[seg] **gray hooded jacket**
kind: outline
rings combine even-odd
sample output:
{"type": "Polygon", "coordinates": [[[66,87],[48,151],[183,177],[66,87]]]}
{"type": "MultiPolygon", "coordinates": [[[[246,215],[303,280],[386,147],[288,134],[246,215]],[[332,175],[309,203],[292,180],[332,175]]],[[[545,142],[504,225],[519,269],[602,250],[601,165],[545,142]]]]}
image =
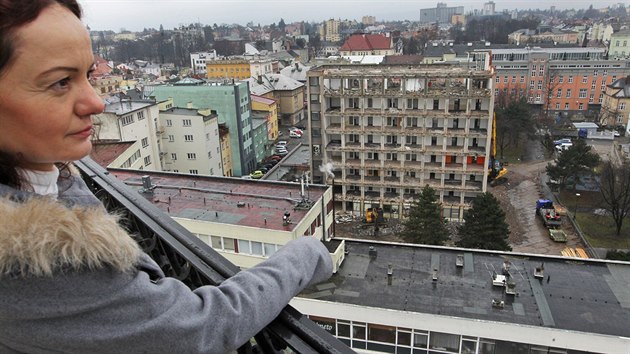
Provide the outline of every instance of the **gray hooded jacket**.
{"type": "Polygon", "coordinates": [[[217,286],[204,286],[193,291],[177,280],[166,277],[155,262],[143,253],[114,217],[106,213],[81,179],[71,176],[67,186],[60,186],[60,195],[57,201],[0,185],[0,353],[226,353],[240,346],[276,317],[289,300],[307,286],[327,279],[332,273],[331,257],[321,242],[312,237],[303,237],[290,243],[257,267],[241,272],[217,286]],[[149,274],[159,274],[159,280],[150,279],[149,274]]]}

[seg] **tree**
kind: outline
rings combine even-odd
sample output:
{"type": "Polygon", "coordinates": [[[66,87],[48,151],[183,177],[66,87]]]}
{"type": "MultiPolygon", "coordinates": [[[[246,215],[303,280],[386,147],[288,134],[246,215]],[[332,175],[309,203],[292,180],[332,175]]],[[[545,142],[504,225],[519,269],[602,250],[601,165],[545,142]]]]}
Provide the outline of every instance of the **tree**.
{"type": "Polygon", "coordinates": [[[435,193],[436,191],[427,184],[423,189],[419,197],[411,208],[409,217],[404,224],[404,228],[401,235],[407,242],[423,244],[438,245],[442,245],[449,239],[449,233],[445,226],[445,222],[441,215],[441,211],[442,207],[435,193]]]}
{"type": "Polygon", "coordinates": [[[508,237],[510,233],[509,227],[505,219],[505,214],[496,198],[491,193],[487,192],[478,196],[473,200],[472,207],[464,212],[464,223],[458,229],[460,239],[457,243],[458,246],[468,248],[499,250],[509,251],[513,250],[508,243],[508,237]]]}
{"type": "Polygon", "coordinates": [[[586,173],[590,173],[600,162],[599,154],[592,152],[592,147],[586,144],[583,139],[578,139],[568,149],[561,152],[555,160],[553,164],[549,163],[546,168],[546,172],[551,179],[558,180],[561,187],[565,186],[569,180],[573,179],[573,190],[580,181],[580,176],[586,173]]]}
{"type": "Polygon", "coordinates": [[[495,111],[497,116],[496,125],[496,141],[499,154],[502,160],[504,156],[504,150],[509,146],[518,146],[521,140],[526,136],[531,135],[534,131],[534,123],[531,115],[529,106],[524,97],[518,97],[514,95],[507,95],[500,93],[495,105],[495,111]]]}
{"type": "Polygon", "coordinates": [[[281,18],[278,24],[278,29],[284,33],[285,31],[286,26],[285,21],[281,18]]]}
{"type": "Polygon", "coordinates": [[[608,160],[603,165],[600,176],[600,189],[606,208],[611,214],[616,226],[616,233],[619,237],[624,218],[630,213],[630,163],[626,161],[619,165],[615,165],[612,161],[608,160]]]}

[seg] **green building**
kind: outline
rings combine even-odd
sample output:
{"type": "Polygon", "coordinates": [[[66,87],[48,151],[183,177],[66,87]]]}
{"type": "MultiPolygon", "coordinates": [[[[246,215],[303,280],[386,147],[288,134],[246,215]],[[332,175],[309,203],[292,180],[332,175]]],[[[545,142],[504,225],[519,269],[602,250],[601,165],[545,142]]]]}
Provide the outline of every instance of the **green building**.
{"type": "Polygon", "coordinates": [[[154,98],[158,101],[162,101],[172,97],[175,107],[201,109],[199,110],[209,109],[217,112],[220,123],[225,124],[229,129],[232,156],[233,174],[238,177],[247,175],[255,169],[256,162],[253,142],[250,95],[248,84],[244,82],[217,84],[218,83],[208,84],[190,81],[177,83],[173,85],[168,85],[149,87],[145,87],[145,95],[154,98]]]}

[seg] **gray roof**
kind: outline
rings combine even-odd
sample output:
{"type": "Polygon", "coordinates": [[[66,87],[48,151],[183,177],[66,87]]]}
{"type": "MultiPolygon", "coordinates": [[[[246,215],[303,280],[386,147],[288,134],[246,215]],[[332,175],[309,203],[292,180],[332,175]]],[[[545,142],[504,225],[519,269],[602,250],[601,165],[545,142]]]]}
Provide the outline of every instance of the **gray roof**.
{"type": "Polygon", "coordinates": [[[307,289],[301,296],[322,300],[404,311],[534,326],[626,337],[630,336],[630,263],[513,253],[426,246],[366,242],[346,239],[346,249],[348,253],[339,270],[330,280],[326,289],[314,287],[307,289]],[[493,273],[503,275],[504,261],[510,261],[508,282],[514,282],[517,295],[505,295],[503,286],[492,286],[493,273]],[[544,265],[544,279],[534,278],[534,269],[544,265]],[[504,309],[493,308],[492,299],[505,300],[504,309]],[[388,265],[393,267],[392,285],[388,285],[388,265]],[[460,267],[455,265],[459,254],[465,263],[460,267]],[[370,255],[370,246],[374,247],[375,255],[370,255]],[[436,268],[437,280],[432,280],[436,268]]]}
{"type": "Polygon", "coordinates": [[[294,65],[288,66],[284,68],[280,71],[280,74],[291,78],[297,81],[302,82],[306,82],[307,76],[307,72],[310,70],[311,66],[306,66],[298,62],[297,61],[294,65]]]}
{"type": "Polygon", "coordinates": [[[279,74],[265,74],[257,78],[249,78],[243,81],[249,82],[251,94],[261,96],[270,92],[277,91],[292,91],[304,86],[302,83],[289,77],[279,74]]]}

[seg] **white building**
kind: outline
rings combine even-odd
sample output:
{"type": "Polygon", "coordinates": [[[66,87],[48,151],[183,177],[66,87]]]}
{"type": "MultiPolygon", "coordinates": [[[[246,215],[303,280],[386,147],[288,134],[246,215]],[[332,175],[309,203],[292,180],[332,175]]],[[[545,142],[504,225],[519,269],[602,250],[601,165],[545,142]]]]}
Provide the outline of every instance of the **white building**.
{"type": "Polygon", "coordinates": [[[206,61],[208,60],[212,60],[216,59],[217,55],[216,50],[214,50],[207,52],[198,52],[190,54],[191,66],[192,74],[205,76],[207,74],[207,70],[206,61]]]}
{"type": "Polygon", "coordinates": [[[158,171],[162,170],[160,162],[160,143],[157,137],[157,132],[159,113],[158,105],[152,101],[142,101],[118,100],[114,102],[111,101],[106,104],[104,112],[95,116],[94,118],[96,129],[95,136],[95,140],[125,141],[136,141],[140,143],[140,155],[136,154],[136,148],[131,155],[132,159],[122,167],[129,167],[139,165],[139,169],[153,170],[158,171]],[[137,163],[139,158],[141,164],[137,163]]]}
{"type": "Polygon", "coordinates": [[[168,171],[196,174],[223,176],[218,119],[217,113],[201,112],[196,109],[172,107],[160,112],[160,123],[158,131],[162,138],[162,149],[161,153],[163,165],[163,170],[168,171]]]}

